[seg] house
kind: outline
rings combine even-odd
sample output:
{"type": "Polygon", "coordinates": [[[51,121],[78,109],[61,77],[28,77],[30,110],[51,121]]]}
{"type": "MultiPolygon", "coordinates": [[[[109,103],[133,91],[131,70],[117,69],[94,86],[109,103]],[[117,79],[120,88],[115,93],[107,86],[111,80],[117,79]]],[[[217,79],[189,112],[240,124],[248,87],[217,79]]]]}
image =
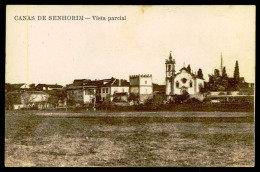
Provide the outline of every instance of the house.
{"type": "Polygon", "coordinates": [[[29,85],[24,83],[19,83],[21,84],[11,84],[11,91],[18,91],[22,92],[27,90],[31,87],[29,85]]]}
{"type": "Polygon", "coordinates": [[[89,79],[76,79],[73,81],[73,85],[76,86],[83,86],[83,83],[88,81],[92,81],[89,79]]]}
{"type": "Polygon", "coordinates": [[[59,90],[63,88],[63,86],[62,85],[54,84],[39,84],[36,86],[36,90],[40,91],[53,90],[59,90]]]}
{"type": "Polygon", "coordinates": [[[64,87],[62,85],[54,84],[46,84],[45,89],[46,90],[60,90],[64,87]]]}
{"type": "Polygon", "coordinates": [[[96,102],[101,100],[101,86],[110,82],[112,80],[110,79],[97,80],[83,79],[77,79],[73,81],[73,84],[71,84],[67,85],[65,89],[67,94],[67,99],[69,102],[73,102],[77,104],[84,105],[82,104],[88,105],[96,103],[96,102]]]}
{"type": "Polygon", "coordinates": [[[68,104],[82,104],[80,105],[84,104],[84,100],[83,95],[84,94],[83,85],[81,86],[76,86],[72,84],[68,84],[70,85],[67,85],[65,89],[66,91],[68,104]]]}
{"type": "Polygon", "coordinates": [[[83,94],[84,96],[84,92],[83,85],[84,87],[84,82],[91,81],[88,79],[75,79],[72,84],[70,84],[66,85],[65,89],[67,96],[68,101],[72,101],[76,103],[84,104],[84,99],[83,94]]]}
{"type": "Polygon", "coordinates": [[[88,105],[93,104],[95,104],[98,98],[100,99],[100,88],[103,84],[104,82],[101,80],[97,80],[93,81],[89,80],[85,80],[83,83],[83,100],[84,104],[88,105]]]}
{"type": "Polygon", "coordinates": [[[115,96],[120,100],[124,100],[124,102],[126,98],[124,97],[128,96],[129,91],[129,87],[130,85],[128,81],[121,79],[119,79],[111,78],[109,82],[106,83],[101,86],[101,100],[103,101],[107,99],[108,98],[112,102],[115,97],[115,96]],[[123,93],[124,94],[119,94],[119,93],[123,93]],[[123,97],[125,98],[122,98],[123,97]]]}
{"type": "Polygon", "coordinates": [[[107,79],[99,80],[103,82],[103,84],[105,84],[109,82],[114,79],[113,77],[109,79],[107,79]]]}
{"type": "Polygon", "coordinates": [[[116,102],[128,102],[128,98],[129,94],[128,92],[117,92],[115,93],[114,93],[113,97],[113,101],[116,102]]]}
{"type": "Polygon", "coordinates": [[[133,94],[137,96],[141,104],[148,100],[153,98],[153,92],[152,75],[150,74],[146,75],[142,75],[138,74],[140,75],[130,75],[130,94],[133,94]]]}
{"type": "Polygon", "coordinates": [[[88,105],[96,102],[96,96],[99,96],[97,95],[100,91],[100,86],[105,82],[102,80],[98,80],[92,81],[89,79],[75,79],[72,84],[67,85],[65,89],[67,94],[67,100],[73,104],[73,103],[79,105],[87,104],[88,105]]]}

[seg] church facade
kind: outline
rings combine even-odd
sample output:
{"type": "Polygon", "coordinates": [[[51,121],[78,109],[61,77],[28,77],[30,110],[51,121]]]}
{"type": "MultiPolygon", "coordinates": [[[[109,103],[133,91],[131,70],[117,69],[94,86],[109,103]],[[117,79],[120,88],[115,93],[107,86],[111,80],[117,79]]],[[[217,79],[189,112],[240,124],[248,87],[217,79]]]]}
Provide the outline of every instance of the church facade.
{"type": "Polygon", "coordinates": [[[204,80],[203,78],[199,78],[197,75],[190,71],[185,67],[181,68],[177,74],[175,71],[175,61],[172,57],[171,52],[170,55],[168,59],[167,58],[165,63],[166,67],[166,94],[167,100],[170,100],[171,99],[173,95],[181,95],[187,92],[187,93],[191,95],[191,96],[200,94],[200,89],[204,87],[204,80]]]}

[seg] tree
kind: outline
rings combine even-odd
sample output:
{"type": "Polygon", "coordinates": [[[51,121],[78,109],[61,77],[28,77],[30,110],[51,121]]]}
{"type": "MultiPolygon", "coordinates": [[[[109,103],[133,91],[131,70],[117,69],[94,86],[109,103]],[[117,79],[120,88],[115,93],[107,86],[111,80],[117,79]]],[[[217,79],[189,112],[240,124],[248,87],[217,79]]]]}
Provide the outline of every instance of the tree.
{"type": "Polygon", "coordinates": [[[21,94],[23,93],[13,92],[8,92],[5,96],[5,108],[10,110],[11,109],[12,109],[14,104],[21,104],[21,94]]]}
{"type": "Polygon", "coordinates": [[[223,80],[218,69],[216,69],[215,68],[214,73],[213,75],[209,75],[209,79],[208,88],[210,91],[223,91],[227,88],[223,85],[223,80]]]}
{"type": "MultiPolygon", "coordinates": [[[[29,109],[34,103],[35,99],[37,99],[37,95],[30,92],[24,92],[21,96],[21,103],[24,104],[27,109],[29,109]]],[[[42,96],[44,95],[40,95],[41,100],[42,100],[46,99],[42,96]]]]}
{"type": "Polygon", "coordinates": [[[159,94],[157,95],[155,95],[152,100],[153,100],[153,104],[155,107],[159,107],[163,102],[165,99],[165,95],[159,94]]]}
{"type": "Polygon", "coordinates": [[[66,102],[67,106],[74,106],[76,103],[74,99],[67,99],[67,104],[66,102]]]}
{"type": "Polygon", "coordinates": [[[50,96],[48,99],[48,103],[52,105],[53,107],[57,107],[58,103],[58,97],[56,96],[50,96]]]}
{"type": "Polygon", "coordinates": [[[215,69],[214,71],[214,75],[217,77],[221,76],[220,75],[220,73],[218,69],[215,69]]]}
{"type": "Polygon", "coordinates": [[[229,89],[228,77],[226,72],[226,68],[224,67],[223,66],[221,79],[222,83],[222,85],[226,91],[227,90],[229,89]]]}
{"type": "Polygon", "coordinates": [[[102,107],[106,109],[107,111],[110,107],[111,109],[112,102],[111,101],[111,97],[109,94],[102,103],[102,107]]]}
{"type": "Polygon", "coordinates": [[[174,96],[174,103],[180,104],[178,103],[183,103],[183,101],[188,99],[190,96],[189,94],[185,89],[181,95],[178,95],[174,96]]]}
{"type": "Polygon", "coordinates": [[[190,63],[187,67],[187,71],[190,72],[191,72],[191,70],[190,63]]]}
{"type": "Polygon", "coordinates": [[[199,69],[197,75],[198,78],[203,79],[203,76],[202,69],[199,69]]]}
{"type": "Polygon", "coordinates": [[[240,75],[239,72],[239,68],[238,61],[236,61],[234,72],[234,79],[236,84],[240,83],[239,82],[240,75]]]}
{"type": "Polygon", "coordinates": [[[202,94],[206,92],[205,86],[204,88],[203,86],[200,82],[199,87],[199,92],[202,94]]]}
{"type": "Polygon", "coordinates": [[[227,68],[223,67],[222,72],[222,78],[225,78],[223,79],[228,78],[226,71],[226,69],[227,68]]]}
{"type": "Polygon", "coordinates": [[[128,98],[128,101],[137,101],[138,100],[138,96],[136,94],[132,93],[131,92],[128,98]]]}

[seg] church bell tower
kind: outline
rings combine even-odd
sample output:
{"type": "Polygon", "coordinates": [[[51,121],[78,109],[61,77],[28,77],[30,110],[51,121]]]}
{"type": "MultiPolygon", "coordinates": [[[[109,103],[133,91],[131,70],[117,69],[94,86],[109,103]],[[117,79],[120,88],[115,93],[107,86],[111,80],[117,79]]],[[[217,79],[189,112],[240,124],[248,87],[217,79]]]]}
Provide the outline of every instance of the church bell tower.
{"type": "Polygon", "coordinates": [[[175,61],[172,57],[171,52],[168,59],[167,58],[165,63],[166,67],[166,95],[168,100],[170,96],[174,94],[174,86],[173,82],[174,84],[175,68],[175,61]]]}

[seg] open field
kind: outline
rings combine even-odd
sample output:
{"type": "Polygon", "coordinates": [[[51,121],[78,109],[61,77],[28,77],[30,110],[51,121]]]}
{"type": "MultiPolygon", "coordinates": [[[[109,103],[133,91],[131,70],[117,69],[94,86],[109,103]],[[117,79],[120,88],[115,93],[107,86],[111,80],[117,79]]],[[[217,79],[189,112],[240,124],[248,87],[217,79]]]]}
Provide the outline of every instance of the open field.
{"type": "Polygon", "coordinates": [[[111,113],[70,114],[34,113],[8,113],[7,111],[5,121],[5,166],[64,166],[68,167],[75,166],[79,167],[90,166],[198,166],[254,166],[255,153],[254,138],[254,113],[204,112],[155,112],[111,113]]]}

